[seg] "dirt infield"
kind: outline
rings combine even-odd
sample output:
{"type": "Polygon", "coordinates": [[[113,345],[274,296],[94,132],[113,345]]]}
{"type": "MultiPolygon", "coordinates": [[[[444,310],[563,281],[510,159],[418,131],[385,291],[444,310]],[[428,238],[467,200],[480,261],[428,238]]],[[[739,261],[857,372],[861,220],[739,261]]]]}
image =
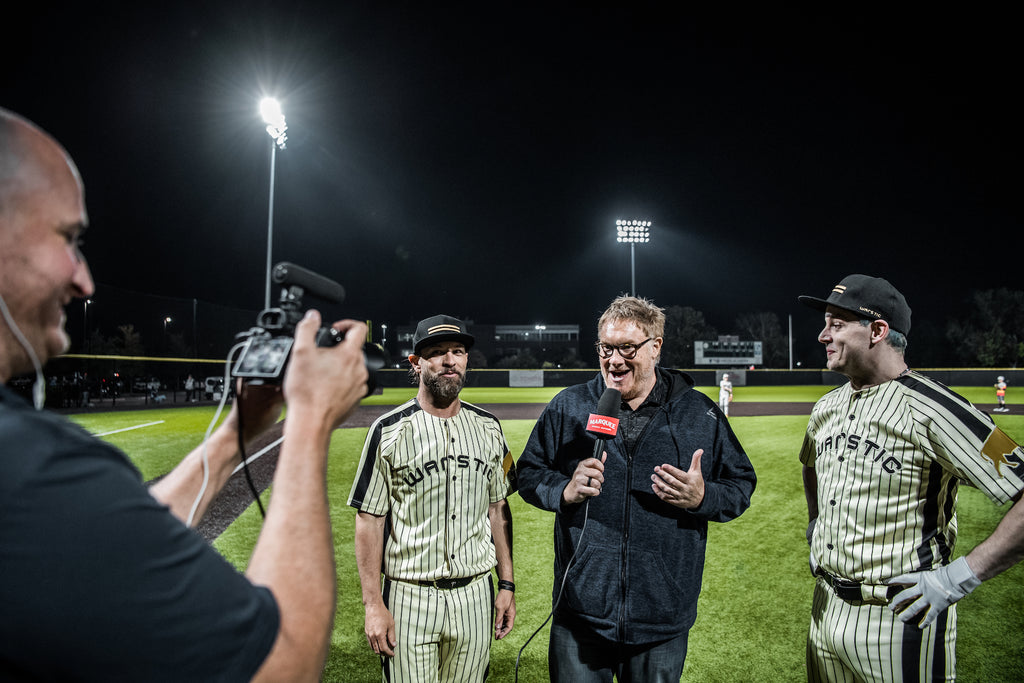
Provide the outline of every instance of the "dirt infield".
{"type": "MultiPolygon", "coordinates": [[[[200,534],[210,542],[220,535],[254,500],[243,470],[230,478],[197,527],[200,534]]],[[[812,403],[754,403],[738,402],[731,405],[731,416],[790,415],[809,415],[812,403]]],[[[546,403],[524,404],[481,404],[477,406],[504,420],[517,419],[535,420],[539,417],[546,403]]],[[[279,447],[273,447],[249,465],[249,471],[256,489],[262,493],[271,483],[279,451],[279,447]]],[[[361,406],[342,424],[342,428],[367,428],[381,415],[396,406],[361,406]]],[[[281,437],[281,426],[279,425],[263,436],[254,446],[248,455],[255,454],[281,437]]]]}

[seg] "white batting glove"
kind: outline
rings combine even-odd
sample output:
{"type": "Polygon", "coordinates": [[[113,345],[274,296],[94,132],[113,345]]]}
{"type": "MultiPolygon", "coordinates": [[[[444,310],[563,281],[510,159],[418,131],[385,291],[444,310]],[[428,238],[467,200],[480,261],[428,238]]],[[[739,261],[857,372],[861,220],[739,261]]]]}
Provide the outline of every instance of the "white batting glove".
{"type": "Polygon", "coordinates": [[[909,585],[906,589],[897,594],[889,604],[889,608],[905,623],[911,622],[916,615],[925,611],[924,617],[919,624],[922,629],[933,623],[941,612],[974,590],[981,582],[972,570],[965,557],[961,557],[950,564],[931,571],[907,573],[885,582],[890,585],[897,584],[909,585]]]}

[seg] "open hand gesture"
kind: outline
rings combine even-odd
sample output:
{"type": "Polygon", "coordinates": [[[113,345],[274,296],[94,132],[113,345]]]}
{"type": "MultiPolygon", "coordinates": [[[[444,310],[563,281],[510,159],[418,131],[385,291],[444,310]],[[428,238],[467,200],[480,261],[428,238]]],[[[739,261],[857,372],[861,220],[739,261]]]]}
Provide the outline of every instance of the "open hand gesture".
{"type": "Polygon", "coordinates": [[[704,497],[705,484],[701,468],[701,460],[703,453],[703,449],[699,449],[694,452],[690,467],[687,471],[665,464],[656,467],[652,479],[652,488],[655,494],[662,500],[672,505],[685,509],[693,509],[700,505],[704,497]]]}

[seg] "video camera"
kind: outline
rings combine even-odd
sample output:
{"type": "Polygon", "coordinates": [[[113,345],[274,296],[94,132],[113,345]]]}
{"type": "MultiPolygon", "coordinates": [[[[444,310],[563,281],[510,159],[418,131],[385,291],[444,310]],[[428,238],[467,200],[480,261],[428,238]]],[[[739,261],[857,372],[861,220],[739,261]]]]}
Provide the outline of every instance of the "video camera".
{"type": "MultiPolygon", "coordinates": [[[[344,299],[344,290],[340,284],[308,270],[287,262],[279,262],[272,270],[271,279],[282,286],[278,307],[262,310],[257,319],[257,326],[236,336],[246,339],[245,345],[231,372],[232,376],[253,382],[281,383],[294,340],[295,327],[305,314],[301,299],[306,293],[334,303],[341,303],[344,299]]],[[[367,342],[363,346],[364,362],[369,373],[367,396],[373,393],[376,387],[377,372],[384,364],[383,352],[378,345],[367,342]]],[[[330,327],[324,327],[317,331],[316,342],[321,348],[337,345],[342,339],[341,333],[330,327]]]]}

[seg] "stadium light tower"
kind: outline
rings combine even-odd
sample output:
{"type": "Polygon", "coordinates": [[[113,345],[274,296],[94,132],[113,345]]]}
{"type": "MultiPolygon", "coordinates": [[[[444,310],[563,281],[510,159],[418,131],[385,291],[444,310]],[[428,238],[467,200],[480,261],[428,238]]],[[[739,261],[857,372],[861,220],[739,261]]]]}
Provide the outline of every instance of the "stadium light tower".
{"type": "Polygon", "coordinates": [[[88,351],[88,313],[89,305],[93,303],[92,299],[87,298],[83,300],[83,351],[88,351]]]}
{"type": "Polygon", "coordinates": [[[271,154],[269,184],[269,199],[268,214],[265,304],[264,308],[269,309],[271,304],[271,279],[274,199],[276,156],[277,149],[285,149],[287,137],[287,126],[279,101],[271,97],[265,97],[260,102],[260,112],[268,133],[271,138],[271,154]]]}
{"type": "Polygon", "coordinates": [[[163,318],[163,341],[164,353],[167,349],[167,328],[168,324],[172,322],[172,317],[167,316],[163,318]]]}
{"type": "Polygon", "coordinates": [[[635,271],[635,245],[638,243],[646,243],[650,241],[650,232],[651,222],[642,220],[616,220],[617,241],[621,243],[628,243],[630,247],[631,277],[631,295],[636,296],[635,271]]]}

